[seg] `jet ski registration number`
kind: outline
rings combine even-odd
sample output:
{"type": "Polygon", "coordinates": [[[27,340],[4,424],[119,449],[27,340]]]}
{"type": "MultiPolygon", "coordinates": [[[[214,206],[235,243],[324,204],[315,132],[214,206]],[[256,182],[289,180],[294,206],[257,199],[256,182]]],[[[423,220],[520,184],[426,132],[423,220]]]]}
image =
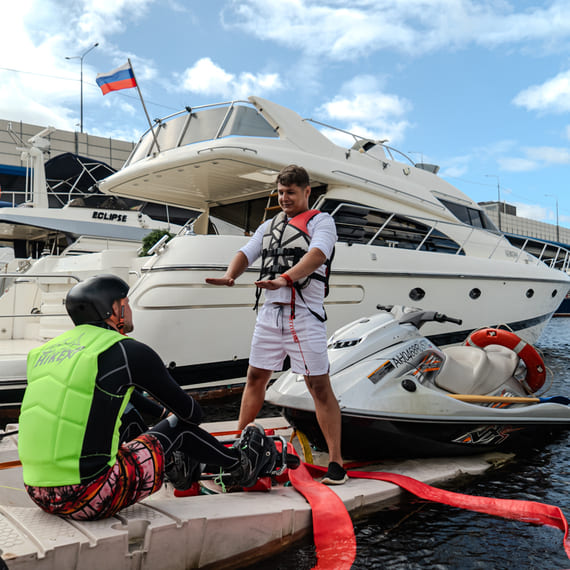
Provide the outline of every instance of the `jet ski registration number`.
{"type": "Polygon", "coordinates": [[[390,359],[393,365],[397,368],[407,363],[412,360],[418,355],[431,348],[434,346],[426,339],[422,339],[422,340],[415,342],[399,352],[392,357],[390,359]]]}

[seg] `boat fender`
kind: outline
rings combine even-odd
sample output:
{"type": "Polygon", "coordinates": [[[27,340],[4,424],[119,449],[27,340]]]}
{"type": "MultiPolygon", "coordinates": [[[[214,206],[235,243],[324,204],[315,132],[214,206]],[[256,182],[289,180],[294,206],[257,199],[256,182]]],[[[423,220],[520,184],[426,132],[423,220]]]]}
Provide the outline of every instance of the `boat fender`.
{"type": "Polygon", "coordinates": [[[523,340],[515,334],[507,330],[491,328],[486,328],[472,332],[465,342],[465,345],[483,348],[492,344],[503,346],[513,351],[522,359],[526,366],[527,370],[526,378],[521,383],[528,393],[534,393],[544,385],[546,378],[546,369],[543,361],[540,355],[532,345],[523,340]]]}

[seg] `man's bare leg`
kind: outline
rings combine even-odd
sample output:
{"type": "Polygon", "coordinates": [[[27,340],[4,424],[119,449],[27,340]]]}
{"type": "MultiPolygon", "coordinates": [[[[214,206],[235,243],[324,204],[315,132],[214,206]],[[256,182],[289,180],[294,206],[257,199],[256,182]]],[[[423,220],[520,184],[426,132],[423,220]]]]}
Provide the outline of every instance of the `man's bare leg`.
{"type": "Polygon", "coordinates": [[[264,402],[266,387],[274,371],[248,366],[246,385],[242,397],[238,422],[238,429],[242,430],[250,423],[254,421],[262,407],[264,402]]]}
{"type": "Polygon", "coordinates": [[[305,376],[305,381],[314,401],[315,405],[317,420],[327,444],[330,462],[335,462],[342,466],[343,464],[341,449],[341,414],[338,402],[335,396],[330,383],[330,378],[328,374],[323,375],[305,376]]]}

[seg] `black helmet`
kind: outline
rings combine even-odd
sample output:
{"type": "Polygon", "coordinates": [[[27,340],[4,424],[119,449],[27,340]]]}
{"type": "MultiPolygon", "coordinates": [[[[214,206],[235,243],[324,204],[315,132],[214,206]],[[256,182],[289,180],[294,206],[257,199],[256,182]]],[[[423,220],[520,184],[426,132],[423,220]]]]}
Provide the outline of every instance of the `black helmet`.
{"type": "Polygon", "coordinates": [[[112,315],[112,307],[114,302],[127,296],[129,287],[125,281],[115,275],[103,274],[88,278],[84,281],[73,286],[69,291],[66,297],[65,304],[68,313],[75,325],[100,323],[112,315]]]}

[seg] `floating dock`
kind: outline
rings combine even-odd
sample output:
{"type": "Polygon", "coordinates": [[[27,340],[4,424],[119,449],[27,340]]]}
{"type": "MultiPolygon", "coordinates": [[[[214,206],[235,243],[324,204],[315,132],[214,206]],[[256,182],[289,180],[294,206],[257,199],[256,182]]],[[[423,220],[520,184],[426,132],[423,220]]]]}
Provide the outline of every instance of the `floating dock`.
{"type": "MultiPolygon", "coordinates": [[[[0,444],[0,567],[3,561],[10,570],[59,570],[107,568],[114,570],[180,570],[192,568],[234,568],[246,566],[278,552],[312,531],[311,507],[293,487],[275,486],[268,492],[241,492],[180,498],[173,495],[172,488],[165,486],[156,494],[106,520],[89,522],[65,520],[45,513],[32,503],[24,489],[21,467],[10,464],[17,461],[17,435],[4,437],[0,444]]],[[[442,484],[466,475],[477,475],[508,460],[510,456],[502,454],[487,454],[482,456],[395,461],[386,461],[366,469],[403,474],[428,484],[442,484]]],[[[398,486],[386,482],[351,478],[345,485],[330,488],[340,497],[353,519],[365,516],[397,503],[402,492],[398,486]]],[[[203,425],[213,433],[236,429],[235,421],[203,425]]],[[[277,428],[286,425],[282,417],[258,420],[267,428],[277,428]]],[[[5,431],[9,432],[17,426],[7,426],[5,431]]]]}

